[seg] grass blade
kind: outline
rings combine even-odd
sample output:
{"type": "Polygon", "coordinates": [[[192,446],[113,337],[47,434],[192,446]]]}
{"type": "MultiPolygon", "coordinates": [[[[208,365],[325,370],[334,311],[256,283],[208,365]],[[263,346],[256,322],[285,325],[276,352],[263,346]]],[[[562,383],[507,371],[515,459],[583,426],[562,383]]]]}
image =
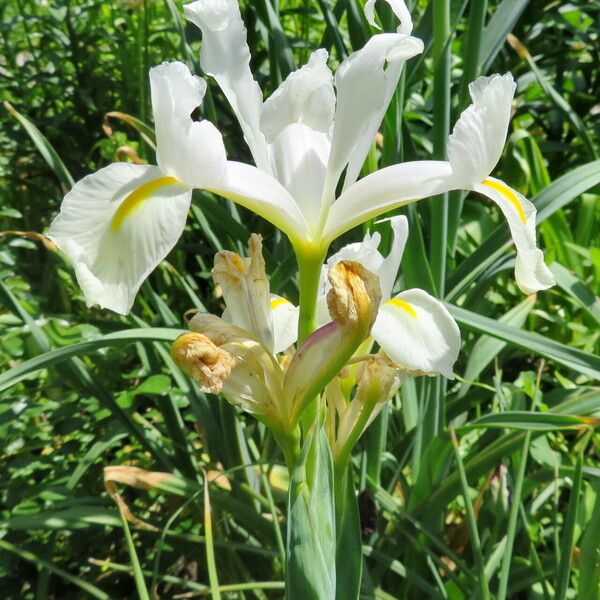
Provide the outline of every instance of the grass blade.
{"type": "Polygon", "coordinates": [[[65,193],[73,186],[74,180],[66,167],[48,140],[30,120],[20,113],[6,100],[4,106],[20,123],[23,126],[45,161],[52,170],[60,182],[65,193]]]}
{"type": "Polygon", "coordinates": [[[498,339],[503,340],[512,345],[548,358],[572,369],[596,379],[600,378],[600,357],[592,355],[565,345],[535,333],[523,331],[501,322],[452,305],[446,304],[449,311],[459,324],[471,330],[490,335],[498,339]]]}
{"type": "Polygon", "coordinates": [[[583,457],[581,453],[578,456],[572,488],[568,507],[565,519],[561,544],[560,553],[561,559],[557,576],[555,588],[555,600],[563,600],[566,598],[575,539],[575,530],[579,506],[580,493],[582,485],[583,465],[583,457]]]}
{"type": "Polygon", "coordinates": [[[51,562],[43,559],[25,549],[16,547],[5,540],[0,539],[0,548],[15,554],[24,560],[30,562],[39,567],[41,567],[73,584],[81,589],[92,597],[101,600],[110,600],[110,596],[95,586],[74,576],[67,572],[57,567],[51,562]]]}
{"type": "Polygon", "coordinates": [[[211,509],[209,493],[209,489],[206,472],[204,475],[204,524],[206,540],[205,544],[207,565],[212,600],[221,600],[218,577],[217,573],[214,553],[213,538],[211,509]]]}
{"type": "Polygon", "coordinates": [[[600,301],[596,295],[582,282],[560,263],[554,262],[549,268],[555,276],[557,285],[567,293],[600,324],[600,301]]]}
{"type": "Polygon", "coordinates": [[[453,428],[450,428],[450,433],[462,489],[467,519],[471,540],[471,544],[475,562],[475,566],[478,572],[478,580],[480,597],[484,600],[489,600],[490,596],[480,539],[475,514],[469,493],[469,489],[464,467],[460,453],[459,444],[453,428]]]}
{"type": "Polygon", "coordinates": [[[531,438],[531,432],[527,432],[524,439],[520,457],[520,464],[511,501],[512,502],[509,515],[506,546],[499,579],[498,591],[496,596],[497,600],[505,600],[507,591],[508,581],[512,559],[514,543],[516,533],[517,521],[519,510],[527,460],[531,438]]]}

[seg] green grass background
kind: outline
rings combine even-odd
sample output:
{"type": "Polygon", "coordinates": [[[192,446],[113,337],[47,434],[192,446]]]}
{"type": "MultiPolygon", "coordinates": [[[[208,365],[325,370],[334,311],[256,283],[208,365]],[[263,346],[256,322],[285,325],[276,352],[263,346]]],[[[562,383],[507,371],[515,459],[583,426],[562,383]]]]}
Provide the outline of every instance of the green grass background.
{"type": "MultiPolygon", "coordinates": [[[[198,73],[199,32],[181,20],[181,4],[172,0],[6,0],[0,4],[0,96],[15,109],[0,108],[0,468],[0,597],[11,599],[134,598],[146,587],[149,597],[282,598],[286,483],[275,443],[263,427],[222,400],[202,394],[169,360],[168,343],[189,307],[221,312],[209,275],[214,253],[223,248],[240,250],[253,230],[263,234],[272,291],[297,299],[296,263],[289,243],[265,221],[225,201],[197,192],[182,241],[144,285],[130,317],[86,307],[70,266],[35,233],[44,233],[71,182],[133,150],[144,160],[153,160],[147,69],[164,60],[183,60],[198,73]],[[117,486],[134,515],[155,527],[125,526],[103,484],[103,466],[126,465],[175,474],[175,478],[148,491],[117,486]],[[206,497],[203,470],[226,472],[231,491],[212,484],[206,497]],[[206,528],[208,502],[212,508],[212,527],[206,528]]],[[[444,296],[461,327],[464,342],[453,382],[410,378],[361,443],[355,457],[355,477],[365,505],[379,513],[375,532],[364,537],[363,598],[577,598],[600,599],[600,468],[595,417],[599,417],[600,259],[600,7],[597,3],[530,0],[418,0],[413,7],[416,35],[425,41],[425,54],[409,62],[381,129],[383,144],[373,147],[363,172],[400,161],[442,155],[449,126],[468,102],[466,86],[476,75],[511,71],[519,84],[505,153],[495,173],[534,201],[538,209],[538,236],[558,285],[526,299],[514,285],[509,232],[497,210],[476,198],[459,194],[405,208],[412,229],[398,285],[421,288],[444,296]]],[[[317,47],[329,48],[332,68],[371,36],[359,0],[241,1],[253,59],[252,70],[267,95],[317,47]]],[[[230,159],[250,161],[238,124],[213,81],[203,111],[222,130],[230,159]]],[[[378,2],[385,30],[395,26],[390,11],[378,2]]],[[[361,228],[336,241],[336,247],[363,237],[361,228]]]]}

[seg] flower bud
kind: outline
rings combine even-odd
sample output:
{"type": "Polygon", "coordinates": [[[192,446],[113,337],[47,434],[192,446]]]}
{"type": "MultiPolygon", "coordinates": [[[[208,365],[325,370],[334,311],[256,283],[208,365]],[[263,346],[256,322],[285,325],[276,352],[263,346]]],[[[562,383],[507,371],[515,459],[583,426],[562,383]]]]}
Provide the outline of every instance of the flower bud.
{"type": "MultiPolygon", "coordinates": [[[[364,431],[380,412],[397,390],[401,383],[401,375],[397,365],[390,360],[384,353],[381,352],[360,363],[356,373],[356,392],[353,399],[341,411],[337,408],[339,421],[336,438],[333,448],[334,460],[346,460],[350,455],[352,449],[364,431]]],[[[339,408],[339,400],[335,405],[339,408]]]]}
{"type": "Polygon", "coordinates": [[[349,261],[341,261],[327,273],[332,286],[327,297],[328,307],[333,321],[320,328],[307,338],[294,355],[287,371],[284,387],[285,396],[290,404],[291,423],[294,424],[308,403],[319,394],[344,366],[360,345],[368,336],[377,313],[381,297],[380,289],[377,277],[357,262],[349,261]]]}

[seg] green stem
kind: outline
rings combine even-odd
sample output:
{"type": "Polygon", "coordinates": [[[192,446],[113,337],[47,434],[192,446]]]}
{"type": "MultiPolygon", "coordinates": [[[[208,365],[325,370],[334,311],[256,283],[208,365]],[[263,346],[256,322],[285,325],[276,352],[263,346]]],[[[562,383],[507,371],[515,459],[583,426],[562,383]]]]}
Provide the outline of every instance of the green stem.
{"type": "MultiPolygon", "coordinates": [[[[433,45],[434,77],[433,114],[434,118],[433,135],[433,147],[434,159],[446,160],[446,146],[450,123],[450,68],[451,64],[450,41],[451,37],[450,24],[450,0],[433,0],[433,45]]],[[[445,291],[446,265],[448,234],[448,194],[442,194],[431,201],[431,228],[430,265],[437,296],[443,299],[445,291]]],[[[443,429],[445,422],[444,399],[446,383],[439,375],[432,387],[431,401],[429,405],[430,411],[425,418],[427,423],[431,423],[431,433],[434,437],[443,429]]],[[[425,439],[425,448],[430,439],[425,439]]]]}
{"type": "Polygon", "coordinates": [[[315,251],[310,249],[303,253],[297,253],[297,257],[299,269],[299,310],[298,337],[298,344],[300,344],[317,328],[316,317],[316,311],[320,272],[326,255],[327,249],[320,248],[315,251]]]}
{"type": "MultiPolygon", "coordinates": [[[[459,93],[458,111],[462,111],[469,103],[469,84],[476,79],[480,72],[480,50],[482,41],[487,5],[487,0],[474,0],[470,5],[467,26],[465,32],[465,38],[462,55],[463,70],[459,93]]],[[[451,255],[454,255],[456,248],[458,227],[464,201],[464,193],[460,191],[452,191],[450,195],[450,205],[452,209],[449,214],[448,237],[451,255]]]]}
{"type": "MultiPolygon", "coordinates": [[[[450,117],[450,65],[451,61],[450,48],[450,0],[433,0],[433,25],[434,35],[433,44],[434,78],[433,113],[434,118],[433,135],[433,153],[435,159],[446,160],[446,143],[449,131],[450,117]]],[[[446,261],[448,210],[448,197],[446,193],[433,200],[431,207],[431,267],[438,297],[442,298],[444,294],[444,288],[446,261]]]]}
{"type": "Polygon", "coordinates": [[[527,431],[522,447],[519,468],[515,482],[511,508],[509,514],[507,534],[507,540],[500,572],[497,596],[497,600],[505,600],[507,593],[508,581],[513,551],[514,542],[516,534],[517,522],[527,461],[531,437],[531,431],[527,431]]]}
{"type": "Polygon", "coordinates": [[[450,432],[463,494],[467,520],[471,537],[471,545],[476,567],[478,572],[479,595],[482,600],[490,600],[490,593],[485,571],[485,565],[477,526],[477,522],[472,503],[469,494],[468,484],[464,467],[460,454],[459,445],[454,430],[450,427],[450,432]]]}

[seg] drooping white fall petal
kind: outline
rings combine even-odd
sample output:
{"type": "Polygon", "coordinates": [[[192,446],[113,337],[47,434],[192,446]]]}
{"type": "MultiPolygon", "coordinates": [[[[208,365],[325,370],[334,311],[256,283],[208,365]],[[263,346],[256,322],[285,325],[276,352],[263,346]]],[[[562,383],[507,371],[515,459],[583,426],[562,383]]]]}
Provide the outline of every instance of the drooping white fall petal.
{"type": "Polygon", "coordinates": [[[461,115],[448,141],[448,155],[457,187],[473,190],[484,195],[496,203],[507,220],[517,253],[515,276],[518,287],[525,293],[529,294],[551,287],[555,282],[554,277],[544,262],[542,252],[537,248],[535,231],[537,210],[531,202],[501,181],[488,176],[500,158],[507,134],[512,100],[516,86],[511,74],[501,76],[481,77],[470,85],[470,91],[473,102],[461,115]]]}
{"type": "Polygon", "coordinates": [[[272,176],[251,165],[233,161],[228,161],[226,167],[226,175],[219,185],[208,189],[216,194],[231,200],[263,217],[287,234],[293,245],[303,244],[308,238],[308,232],[304,215],[290,194],[281,183],[272,176]]]}
{"type": "Polygon", "coordinates": [[[449,379],[453,379],[453,367],[460,349],[460,331],[455,321],[441,302],[420,289],[411,289],[400,293],[381,305],[371,333],[384,352],[405,371],[417,375],[431,375],[440,373],[449,379]]]}
{"type": "Polygon", "coordinates": [[[463,112],[448,141],[448,161],[418,161],[396,165],[379,170],[358,181],[344,192],[331,207],[323,231],[323,238],[328,243],[346,231],[366,220],[408,203],[455,189],[473,190],[486,196],[496,203],[507,220],[517,252],[515,278],[520,289],[528,294],[554,286],[554,277],[544,262],[542,253],[537,246],[535,233],[536,211],[533,204],[503,182],[489,176],[500,158],[506,138],[515,86],[512,75],[480,77],[469,86],[473,103],[463,112]]]}
{"type": "Polygon", "coordinates": [[[158,167],[115,163],[79,181],[63,200],[61,212],[52,224],[48,236],[66,253],[74,267],[79,284],[85,295],[88,306],[96,304],[122,314],[129,312],[141,283],[173,247],[183,231],[191,199],[191,189],[164,175],[158,167]]]}
{"type": "Polygon", "coordinates": [[[183,230],[190,203],[193,186],[209,187],[221,184],[226,178],[226,155],[221,135],[211,123],[192,121],[191,112],[202,100],[207,87],[182,63],[165,63],[150,70],[153,109],[156,123],[158,167],[116,163],[102,169],[78,182],[63,200],[60,213],[50,226],[48,235],[67,255],[73,264],[88,305],[97,304],[123,314],[129,312],[141,283],[175,245],[183,230]]]}
{"type": "Polygon", "coordinates": [[[359,180],[341,195],[335,202],[329,212],[323,233],[323,240],[330,242],[357,225],[406,204],[454,189],[455,185],[450,164],[444,161],[416,161],[403,163],[381,169],[359,180]]]}

